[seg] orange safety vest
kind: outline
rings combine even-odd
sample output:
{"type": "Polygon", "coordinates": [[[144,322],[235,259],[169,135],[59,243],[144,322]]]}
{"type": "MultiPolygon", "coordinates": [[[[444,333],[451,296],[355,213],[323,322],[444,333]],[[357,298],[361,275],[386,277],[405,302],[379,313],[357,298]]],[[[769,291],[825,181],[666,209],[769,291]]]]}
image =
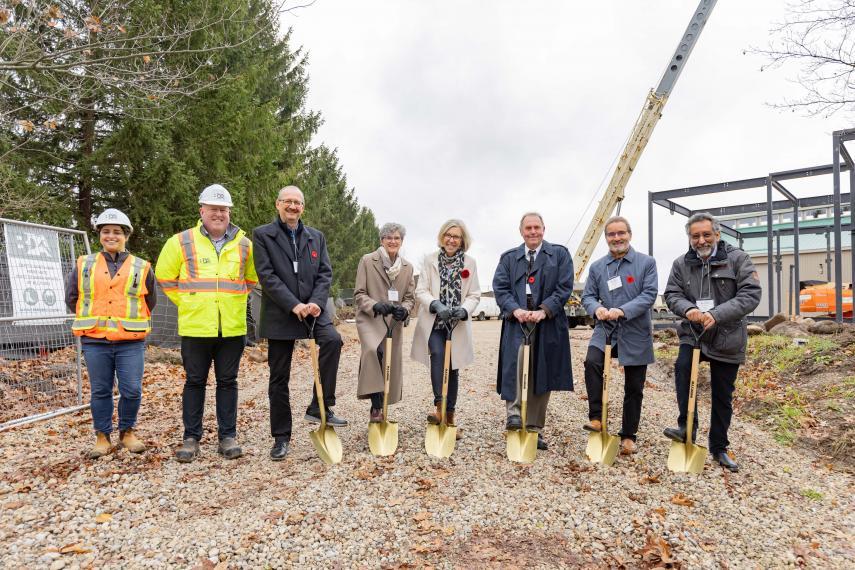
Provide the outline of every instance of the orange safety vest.
{"type": "Polygon", "coordinates": [[[143,340],[151,329],[150,312],[144,297],[148,292],[145,282],[151,268],[150,263],[143,259],[129,255],[112,278],[104,256],[99,253],[79,257],[77,261],[78,281],[78,299],[76,309],[76,317],[72,325],[74,335],[106,339],[112,341],[143,340]]]}

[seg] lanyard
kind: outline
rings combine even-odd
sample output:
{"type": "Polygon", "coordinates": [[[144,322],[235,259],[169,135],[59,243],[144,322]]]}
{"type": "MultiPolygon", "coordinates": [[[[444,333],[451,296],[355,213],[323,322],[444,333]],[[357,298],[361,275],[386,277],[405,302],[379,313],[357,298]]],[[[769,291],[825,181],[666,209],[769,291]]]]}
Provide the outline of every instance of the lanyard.
{"type": "Polygon", "coordinates": [[[625,258],[621,258],[617,261],[617,265],[616,270],[614,275],[610,275],[609,272],[609,264],[606,265],[607,280],[608,280],[614,277],[617,277],[619,274],[620,267],[624,259],[625,258]]]}

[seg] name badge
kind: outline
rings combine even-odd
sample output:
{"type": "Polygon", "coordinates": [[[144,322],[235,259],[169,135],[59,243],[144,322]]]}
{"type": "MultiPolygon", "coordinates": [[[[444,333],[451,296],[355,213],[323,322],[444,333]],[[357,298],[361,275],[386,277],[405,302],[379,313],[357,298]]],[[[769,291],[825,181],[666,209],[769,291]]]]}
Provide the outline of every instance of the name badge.
{"type": "Polygon", "coordinates": [[[293,266],[293,271],[296,275],[298,272],[298,264],[297,260],[292,262],[293,266]]]}
{"type": "Polygon", "coordinates": [[[715,307],[715,303],[713,299],[696,299],[696,305],[699,310],[704,313],[708,312],[715,307]]]}
{"type": "Polygon", "coordinates": [[[614,290],[622,287],[621,277],[618,275],[608,279],[607,283],[609,291],[613,291],[614,290]]]}
{"type": "Polygon", "coordinates": [[[399,302],[399,294],[397,290],[393,289],[389,289],[388,292],[388,300],[391,302],[399,302]]]}

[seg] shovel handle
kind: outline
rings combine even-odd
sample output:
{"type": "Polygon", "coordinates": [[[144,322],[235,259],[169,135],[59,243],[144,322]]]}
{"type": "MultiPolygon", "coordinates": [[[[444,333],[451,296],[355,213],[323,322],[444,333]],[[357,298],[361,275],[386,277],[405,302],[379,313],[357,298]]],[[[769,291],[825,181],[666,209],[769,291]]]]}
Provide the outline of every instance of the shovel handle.
{"type": "Polygon", "coordinates": [[[528,389],[529,379],[530,357],[531,340],[538,323],[519,323],[523,333],[523,353],[522,376],[520,391],[520,399],[522,430],[524,434],[526,430],[528,389]]]}
{"type": "Polygon", "coordinates": [[[388,396],[390,388],[391,364],[392,338],[391,333],[385,338],[384,363],[384,387],[383,410],[383,417],[384,421],[388,421],[387,415],[388,405],[388,396]]]}
{"type": "Polygon", "coordinates": [[[695,409],[696,411],[697,381],[700,357],[700,348],[693,348],[690,378],[690,385],[688,406],[687,413],[686,436],[686,443],[687,447],[692,445],[695,409]]]}
{"type": "Polygon", "coordinates": [[[319,432],[322,433],[326,426],[326,414],[323,389],[320,379],[319,368],[318,351],[317,344],[313,336],[309,336],[309,344],[312,362],[314,381],[319,407],[321,423],[320,422],[319,432]]]}

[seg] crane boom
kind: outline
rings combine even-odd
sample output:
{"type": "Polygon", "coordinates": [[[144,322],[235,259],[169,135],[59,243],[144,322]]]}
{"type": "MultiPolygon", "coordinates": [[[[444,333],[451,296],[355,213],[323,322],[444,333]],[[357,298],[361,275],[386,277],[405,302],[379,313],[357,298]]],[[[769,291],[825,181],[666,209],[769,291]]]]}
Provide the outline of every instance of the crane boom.
{"type": "Polygon", "coordinates": [[[684,67],[717,0],[701,0],[656,89],[649,92],[647,98],[605,192],[595,212],[577,249],[574,260],[575,280],[579,280],[586,267],[603,231],[605,222],[624,197],[625,188],[634,169],[651,136],[671,92],[684,67]]]}

